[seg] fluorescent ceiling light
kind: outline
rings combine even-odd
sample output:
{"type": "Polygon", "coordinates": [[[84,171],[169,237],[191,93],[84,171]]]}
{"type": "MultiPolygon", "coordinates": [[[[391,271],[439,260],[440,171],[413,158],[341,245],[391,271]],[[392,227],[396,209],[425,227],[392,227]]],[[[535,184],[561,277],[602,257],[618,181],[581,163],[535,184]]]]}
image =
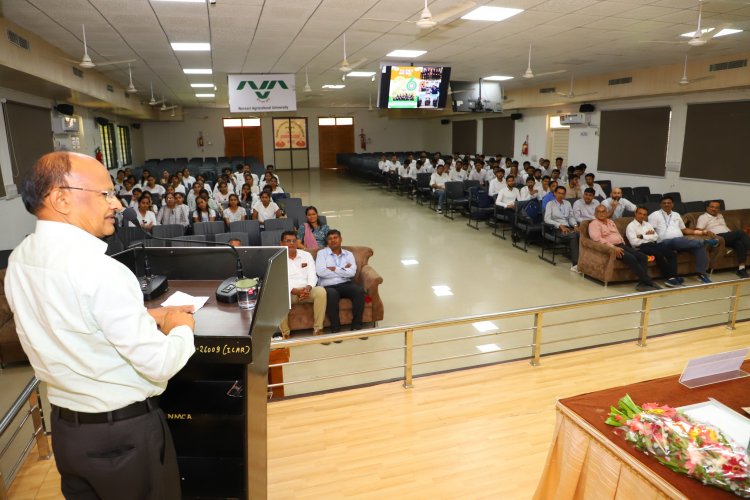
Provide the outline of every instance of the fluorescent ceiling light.
{"type": "Polygon", "coordinates": [[[523,9],[508,8],[500,7],[481,6],[462,16],[461,19],[467,20],[488,21],[497,22],[502,21],[523,12],[523,9]]]}
{"type": "Polygon", "coordinates": [[[415,58],[420,56],[426,53],[426,51],[420,50],[395,50],[387,54],[388,57],[409,58],[415,58]]]}
{"type": "Polygon", "coordinates": [[[485,344],[483,345],[479,345],[475,347],[481,352],[486,353],[499,351],[502,349],[496,344],[485,344]]]}
{"type": "Polygon", "coordinates": [[[194,88],[213,88],[215,84],[211,83],[191,83],[191,87],[194,88]]]}
{"type": "Polygon", "coordinates": [[[199,98],[211,98],[215,97],[215,93],[196,93],[195,96],[199,98]]]}
{"type": "Polygon", "coordinates": [[[450,287],[445,285],[439,285],[431,287],[433,288],[433,293],[437,296],[449,296],[453,295],[453,292],[452,292],[450,287]]]}
{"type": "Polygon", "coordinates": [[[487,321],[483,321],[481,322],[476,322],[472,324],[475,329],[481,333],[489,332],[490,331],[496,330],[499,328],[493,322],[487,321]]]}
{"type": "Polygon", "coordinates": [[[515,77],[511,76],[493,75],[494,76],[490,76],[482,78],[483,80],[494,81],[504,81],[513,79],[515,77]]]}
{"type": "Polygon", "coordinates": [[[184,74],[212,74],[212,69],[210,68],[186,68],[188,69],[183,69],[184,74]]]}
{"type": "Polygon", "coordinates": [[[210,43],[184,43],[174,42],[170,44],[174,51],[211,51],[210,43]]]}
{"type": "Polygon", "coordinates": [[[346,74],[347,77],[371,77],[376,74],[374,73],[376,72],[364,71],[353,71],[346,74]]]}
{"type": "Polygon", "coordinates": [[[321,88],[328,89],[341,89],[346,87],[346,85],[342,84],[326,84],[321,86],[323,87],[321,88]]]}
{"type": "Polygon", "coordinates": [[[401,260],[401,262],[404,266],[408,266],[420,264],[419,263],[417,260],[413,259],[403,259],[405,260],[401,260]]]}

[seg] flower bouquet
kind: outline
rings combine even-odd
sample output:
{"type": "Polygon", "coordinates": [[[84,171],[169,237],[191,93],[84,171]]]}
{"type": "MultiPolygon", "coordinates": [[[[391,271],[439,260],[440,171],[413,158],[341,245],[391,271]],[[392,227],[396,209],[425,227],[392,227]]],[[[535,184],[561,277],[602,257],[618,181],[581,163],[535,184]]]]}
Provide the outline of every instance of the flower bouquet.
{"type": "Polygon", "coordinates": [[[746,448],[731,442],[717,428],[696,422],[673,407],[648,403],[638,407],[627,394],[618,403],[618,407],[611,407],[609,416],[605,423],[625,430],[625,440],[634,444],[636,448],[654,457],[662,464],[674,471],[697,479],[707,485],[718,487],[744,497],[750,498],[750,472],[748,468],[748,458],[746,448]]]}

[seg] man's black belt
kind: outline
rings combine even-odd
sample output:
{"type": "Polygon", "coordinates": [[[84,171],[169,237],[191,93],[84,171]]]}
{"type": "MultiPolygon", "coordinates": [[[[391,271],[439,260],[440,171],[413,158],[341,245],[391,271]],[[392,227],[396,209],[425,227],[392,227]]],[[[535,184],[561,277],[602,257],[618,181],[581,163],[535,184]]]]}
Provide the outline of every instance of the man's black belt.
{"type": "Polygon", "coordinates": [[[159,408],[159,401],[158,396],[154,396],[143,401],[134,403],[122,408],[113,411],[97,413],[79,412],[60,407],[57,407],[60,419],[70,422],[81,424],[89,424],[110,423],[129,419],[137,417],[159,408]]]}

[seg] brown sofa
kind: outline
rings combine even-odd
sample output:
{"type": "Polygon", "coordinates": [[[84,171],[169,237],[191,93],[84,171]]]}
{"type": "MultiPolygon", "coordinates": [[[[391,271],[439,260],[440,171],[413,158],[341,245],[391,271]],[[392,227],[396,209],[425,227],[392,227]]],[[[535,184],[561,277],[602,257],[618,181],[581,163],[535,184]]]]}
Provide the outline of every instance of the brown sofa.
{"type": "MultiPolygon", "coordinates": [[[[711,252],[711,257],[710,268],[716,270],[733,269],[737,269],[737,260],[736,256],[733,252],[727,253],[732,248],[727,248],[724,243],[723,239],[719,238],[721,243],[716,250],[711,252]]],[[[727,210],[722,212],[726,223],[730,230],[737,230],[744,231],[746,227],[750,225],[750,209],[740,209],[736,210],[727,210]]],[[[692,212],[684,215],[683,218],[685,224],[689,229],[695,227],[698,219],[703,212],[692,212]]]]}
{"type": "MultiPolygon", "coordinates": [[[[353,254],[357,265],[357,273],[352,281],[362,286],[366,293],[366,299],[363,320],[365,324],[374,323],[383,319],[384,315],[384,306],[379,294],[378,287],[383,282],[382,278],[368,262],[373,253],[372,248],[361,246],[343,246],[353,254]]],[[[313,329],[313,304],[297,304],[292,306],[289,316],[290,331],[313,329]]],[[[349,325],[352,321],[352,302],[348,299],[341,299],[339,309],[340,321],[342,325],[349,325]]],[[[316,258],[317,250],[312,250],[311,254],[316,258]]],[[[325,326],[331,326],[326,316],[325,326]]]]}
{"type": "MultiPolygon", "coordinates": [[[[604,283],[605,287],[609,282],[617,282],[634,281],[638,278],[622,261],[616,258],[614,250],[611,246],[593,241],[589,236],[588,231],[589,221],[583,221],[580,226],[580,240],[578,269],[581,273],[604,283]]],[[[678,275],[686,275],[695,273],[695,260],[692,255],[686,252],[678,252],[678,275]]],[[[621,235],[628,245],[625,235],[626,226],[634,219],[630,217],[623,217],[614,221],[621,235]]],[[[717,255],[722,255],[726,253],[723,239],[719,246],[709,251],[709,261],[713,262],[717,255]]],[[[660,277],[660,270],[653,261],[648,264],[649,275],[655,278],[660,277]]],[[[705,239],[702,237],[695,237],[699,239],[705,239]]]]}
{"type": "Polygon", "coordinates": [[[4,367],[10,363],[21,362],[27,362],[28,359],[23,350],[19,341],[12,313],[5,294],[4,284],[6,269],[0,269],[0,366],[4,367]]]}

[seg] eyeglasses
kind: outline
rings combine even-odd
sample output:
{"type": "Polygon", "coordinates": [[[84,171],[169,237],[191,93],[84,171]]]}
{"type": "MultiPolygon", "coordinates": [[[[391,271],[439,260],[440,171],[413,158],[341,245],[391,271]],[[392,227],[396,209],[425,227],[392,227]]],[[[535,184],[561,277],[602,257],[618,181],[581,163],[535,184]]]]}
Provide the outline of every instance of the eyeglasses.
{"type": "Polygon", "coordinates": [[[98,190],[78,187],[64,186],[60,186],[59,189],[67,189],[83,191],[97,193],[103,196],[107,202],[111,202],[117,199],[116,193],[114,189],[110,190],[98,190]]]}

